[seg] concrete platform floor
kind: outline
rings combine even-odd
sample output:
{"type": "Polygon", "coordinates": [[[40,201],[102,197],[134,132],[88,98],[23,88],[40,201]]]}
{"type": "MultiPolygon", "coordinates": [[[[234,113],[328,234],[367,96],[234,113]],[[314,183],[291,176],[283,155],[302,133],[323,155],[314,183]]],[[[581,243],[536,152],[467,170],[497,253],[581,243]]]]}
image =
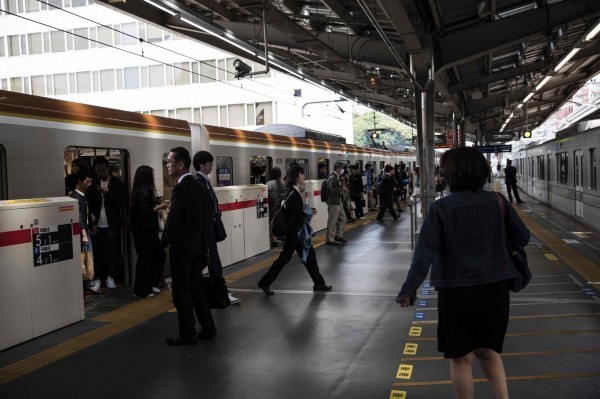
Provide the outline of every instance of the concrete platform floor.
{"type": "MultiPolygon", "coordinates": [[[[423,286],[418,306],[404,311],[393,301],[407,273],[411,258],[409,217],[406,211],[399,221],[380,224],[370,216],[347,230],[348,245],[333,247],[323,245],[322,233],[316,238],[317,256],[321,272],[334,291],[327,293],[313,293],[309,275],[295,256],[272,286],[275,296],[267,297],[255,285],[277,254],[277,249],[226,269],[230,288],[243,302],[213,313],[219,334],[216,340],[192,346],[169,347],[163,339],[177,334],[177,322],[169,291],[133,303],[0,353],[0,398],[293,398],[453,398],[448,363],[436,350],[437,307],[435,290],[423,286]]],[[[511,297],[511,317],[503,355],[512,398],[595,398],[600,390],[600,303],[594,279],[600,271],[600,236],[597,231],[580,237],[571,233],[589,230],[526,198],[518,210],[535,235],[527,249],[534,278],[528,289],[511,297]],[[580,242],[568,244],[565,238],[580,242]]],[[[475,368],[475,396],[482,399],[494,397],[477,364],[475,368]]]]}

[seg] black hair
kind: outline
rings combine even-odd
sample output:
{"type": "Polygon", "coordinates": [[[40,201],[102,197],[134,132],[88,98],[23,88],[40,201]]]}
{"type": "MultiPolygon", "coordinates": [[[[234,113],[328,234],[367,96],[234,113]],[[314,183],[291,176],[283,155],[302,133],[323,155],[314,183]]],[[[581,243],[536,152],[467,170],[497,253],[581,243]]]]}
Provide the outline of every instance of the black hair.
{"type": "Polygon", "coordinates": [[[355,170],[358,170],[358,167],[355,165],[351,165],[350,164],[349,169],[355,170]]]}
{"type": "Polygon", "coordinates": [[[343,168],[347,165],[345,163],[340,161],[336,161],[334,164],[334,170],[337,170],[339,168],[343,168]]]}
{"type": "Polygon", "coordinates": [[[319,162],[318,165],[318,169],[325,168],[327,167],[325,163],[321,162],[319,162]]]}
{"type": "Polygon", "coordinates": [[[148,193],[152,203],[156,202],[156,190],[154,178],[154,169],[146,165],[142,165],[136,169],[134,179],[132,185],[132,193],[130,199],[130,208],[134,207],[137,200],[136,196],[138,191],[141,190],[145,191],[148,193]]]}
{"type": "Polygon", "coordinates": [[[300,174],[304,174],[304,170],[301,166],[297,165],[294,165],[289,168],[287,172],[286,178],[286,182],[289,187],[291,187],[295,185],[300,174]]]}
{"type": "Polygon", "coordinates": [[[372,167],[371,163],[366,163],[365,165],[365,169],[368,169],[372,167]]]}
{"type": "Polygon", "coordinates": [[[98,156],[100,157],[96,157],[93,162],[93,166],[95,167],[98,165],[106,165],[107,167],[109,166],[109,162],[107,158],[103,156],[98,156]]]}
{"type": "Polygon", "coordinates": [[[393,171],[393,167],[391,166],[392,165],[386,164],[384,168],[384,173],[387,173],[391,171],[392,169],[393,171]]]}
{"type": "Polygon", "coordinates": [[[280,168],[276,167],[275,167],[271,169],[270,175],[270,179],[272,180],[276,180],[280,179],[282,174],[280,168]]]}
{"type": "Polygon", "coordinates": [[[87,178],[93,179],[94,177],[90,170],[82,169],[75,173],[75,175],[78,183],[83,181],[87,178]]]}
{"type": "Polygon", "coordinates": [[[450,188],[451,192],[463,191],[467,190],[476,191],[483,188],[490,173],[490,167],[488,162],[480,151],[471,147],[457,147],[446,152],[441,156],[440,164],[444,177],[450,188]]]}
{"type": "Polygon", "coordinates": [[[191,158],[188,150],[182,147],[175,147],[170,149],[170,152],[174,153],[174,161],[178,161],[176,162],[182,161],[186,169],[190,169],[189,168],[191,164],[191,158]]]}
{"type": "Polygon", "coordinates": [[[193,165],[195,170],[198,171],[200,170],[200,166],[205,164],[209,162],[213,162],[214,160],[212,154],[206,151],[199,151],[194,155],[193,160],[193,165]]]}
{"type": "Polygon", "coordinates": [[[83,157],[79,157],[72,160],[72,166],[75,166],[81,169],[89,170],[90,168],[88,161],[84,158],[83,157]]]}

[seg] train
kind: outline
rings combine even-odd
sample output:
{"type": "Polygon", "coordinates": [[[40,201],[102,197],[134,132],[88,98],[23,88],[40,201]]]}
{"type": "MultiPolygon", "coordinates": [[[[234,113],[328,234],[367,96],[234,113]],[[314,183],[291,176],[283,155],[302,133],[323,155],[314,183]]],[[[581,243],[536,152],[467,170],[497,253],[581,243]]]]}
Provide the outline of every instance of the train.
{"type": "Polygon", "coordinates": [[[517,169],[518,173],[517,177],[519,188],[530,196],[569,216],[596,231],[600,230],[600,193],[598,189],[598,157],[600,150],[600,121],[594,120],[581,122],[556,134],[556,138],[539,145],[529,146],[513,154],[513,164],[517,169]]]}
{"type": "MultiPolygon", "coordinates": [[[[211,180],[218,193],[226,192],[256,184],[266,183],[269,169],[276,166],[284,172],[291,163],[299,163],[306,170],[306,178],[314,181],[326,177],[319,175],[319,166],[324,164],[329,172],[336,161],[358,165],[361,170],[366,163],[371,163],[377,172],[387,163],[394,164],[402,161],[413,168],[416,162],[416,154],[375,148],[364,148],[344,143],[338,136],[309,132],[303,137],[296,137],[199,124],[147,114],[119,110],[0,90],[0,200],[65,196],[64,178],[70,171],[71,163],[74,158],[84,157],[90,162],[97,156],[107,156],[111,167],[121,178],[130,192],[134,173],[139,166],[148,165],[154,169],[157,189],[169,200],[173,183],[166,170],[166,159],[170,149],[179,146],[186,147],[192,154],[202,149],[212,153],[215,159],[211,180]]],[[[128,232],[122,231],[123,256],[125,264],[120,278],[127,286],[133,278],[131,266],[135,255],[128,232]]],[[[265,238],[265,251],[269,249],[268,223],[260,223],[262,233],[250,228],[246,234],[265,238]]],[[[240,256],[225,257],[224,266],[257,254],[254,250],[240,256]]],[[[238,207],[224,207],[224,217],[231,210],[232,215],[238,207]]],[[[232,237],[243,244],[251,237],[232,237]]]]}

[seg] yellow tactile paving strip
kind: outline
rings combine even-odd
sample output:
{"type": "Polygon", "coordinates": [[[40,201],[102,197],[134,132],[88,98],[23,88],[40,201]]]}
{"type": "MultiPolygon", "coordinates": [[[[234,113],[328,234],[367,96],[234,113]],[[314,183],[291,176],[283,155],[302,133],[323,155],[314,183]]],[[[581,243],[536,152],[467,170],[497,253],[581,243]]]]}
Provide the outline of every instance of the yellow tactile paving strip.
{"type": "MultiPolygon", "coordinates": [[[[114,311],[96,317],[90,320],[109,323],[108,324],[93,330],[29,357],[0,369],[0,384],[4,384],[81,350],[172,309],[173,305],[171,292],[166,291],[152,298],[137,301],[114,311]]],[[[267,258],[253,265],[226,276],[227,283],[231,283],[270,266],[278,255],[267,258]]],[[[370,223],[372,218],[368,218],[354,225],[347,226],[348,231],[358,226],[370,223]]],[[[314,247],[322,246],[326,237],[320,236],[314,238],[314,247]]]]}
{"type": "MultiPolygon", "coordinates": [[[[587,378],[600,376],[600,372],[592,372],[590,373],[559,374],[526,375],[528,376],[507,376],[507,381],[523,380],[546,379],[550,379],[561,378],[565,379],[572,378],[587,378]]],[[[410,382],[398,382],[393,384],[394,387],[403,387],[437,385],[448,385],[452,383],[451,380],[442,380],[438,381],[410,382]]],[[[487,382],[487,378],[474,378],[473,381],[477,383],[482,382],[487,382]]]]}

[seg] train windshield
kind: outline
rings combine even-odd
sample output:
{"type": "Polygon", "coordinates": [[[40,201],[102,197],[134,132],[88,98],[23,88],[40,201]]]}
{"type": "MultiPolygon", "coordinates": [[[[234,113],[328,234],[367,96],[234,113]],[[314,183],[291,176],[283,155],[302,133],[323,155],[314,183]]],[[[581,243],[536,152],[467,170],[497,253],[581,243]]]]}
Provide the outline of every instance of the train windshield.
{"type": "Polygon", "coordinates": [[[4,146],[0,145],[0,200],[4,200],[8,199],[7,180],[7,168],[6,151],[4,146]]]}

